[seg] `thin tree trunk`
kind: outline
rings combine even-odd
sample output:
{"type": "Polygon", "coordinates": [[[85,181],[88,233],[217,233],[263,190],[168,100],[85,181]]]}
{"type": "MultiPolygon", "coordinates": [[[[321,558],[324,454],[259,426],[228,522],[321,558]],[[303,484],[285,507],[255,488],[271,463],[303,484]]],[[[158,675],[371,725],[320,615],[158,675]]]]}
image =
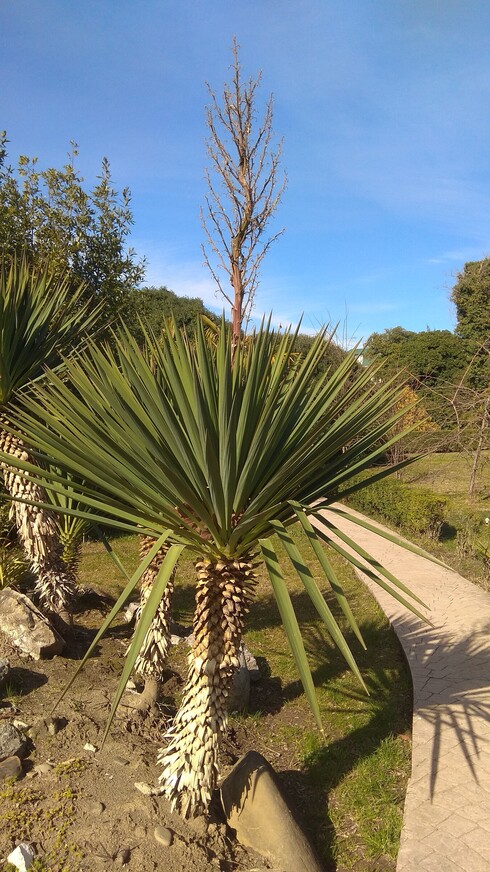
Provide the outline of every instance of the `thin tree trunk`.
{"type": "Polygon", "coordinates": [[[197,578],[196,603],[194,619],[194,642],[189,656],[188,677],[181,705],[173,723],[166,736],[170,743],[160,751],[158,761],[164,767],[159,779],[162,785],[161,791],[185,818],[207,811],[218,776],[218,745],[227,723],[226,701],[234,672],[239,664],[238,654],[245,619],[255,580],[252,562],[213,563],[204,559],[196,564],[197,578]]]}
{"type": "MultiPolygon", "coordinates": [[[[48,501],[45,492],[39,485],[22,477],[21,473],[2,463],[1,467],[7,492],[14,498],[11,509],[11,518],[15,521],[20,541],[36,579],[35,590],[43,609],[49,614],[71,624],[73,603],[77,595],[77,587],[74,575],[68,570],[61,557],[61,548],[56,522],[50,510],[15,501],[20,498],[41,502],[48,501]]],[[[0,447],[2,451],[30,463],[35,463],[20,439],[0,429],[0,447]]]]}
{"type": "MultiPolygon", "coordinates": [[[[135,664],[135,670],[145,679],[145,686],[137,708],[142,714],[154,709],[159,700],[161,683],[170,644],[170,625],[171,603],[174,585],[174,574],[168,582],[160,603],[147,633],[135,664]]],[[[141,580],[140,593],[140,603],[136,616],[137,621],[148,599],[151,589],[168,549],[164,546],[154,558],[141,580]]],[[[152,538],[144,536],[141,541],[140,554],[142,560],[147,554],[154,542],[152,538]]]]}
{"type": "Polygon", "coordinates": [[[484,446],[485,432],[487,428],[489,411],[490,399],[486,399],[483,414],[480,426],[479,436],[477,446],[474,453],[473,461],[468,490],[468,495],[471,499],[474,495],[476,486],[476,481],[477,473],[482,451],[484,446]]]}

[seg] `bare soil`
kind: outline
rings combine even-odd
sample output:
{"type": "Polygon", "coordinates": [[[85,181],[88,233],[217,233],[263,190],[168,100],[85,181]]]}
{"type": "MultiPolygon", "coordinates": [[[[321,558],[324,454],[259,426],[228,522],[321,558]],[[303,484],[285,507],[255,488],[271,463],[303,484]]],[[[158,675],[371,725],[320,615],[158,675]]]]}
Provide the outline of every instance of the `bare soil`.
{"type": "MultiPolygon", "coordinates": [[[[134,786],[136,781],[156,785],[159,772],[155,762],[168,718],[173,714],[184,680],[187,645],[174,647],[158,715],[143,721],[134,718],[133,710],[136,693],[126,693],[103,748],[103,733],[131,631],[128,625],[117,621],[53,714],[53,707],[102,620],[99,609],[89,608],[77,615],[63,654],[47,661],[27,661],[0,639],[0,657],[8,658],[11,668],[7,689],[0,701],[0,719],[22,722],[24,729],[35,727],[27,748],[22,779],[14,783],[0,782],[0,868],[5,868],[5,858],[20,840],[34,843],[38,857],[34,868],[43,872],[95,872],[120,866],[139,872],[150,872],[162,868],[169,872],[220,870],[224,872],[256,872],[270,868],[263,859],[240,846],[226,825],[217,792],[208,817],[184,821],[162,797],[142,795],[134,786]],[[174,839],[168,848],[158,843],[153,832],[158,825],[171,829],[174,839]],[[40,722],[54,715],[58,730],[54,736],[40,722]],[[35,766],[48,763],[47,771],[37,772],[35,766]],[[89,743],[96,751],[84,748],[89,743]]],[[[270,734],[268,720],[282,717],[279,699],[274,713],[262,718],[260,728],[234,720],[224,741],[221,757],[223,774],[251,747],[263,753],[281,774],[281,785],[290,804],[297,808],[299,819],[312,800],[306,780],[296,770],[287,743],[269,749],[267,738],[270,734]]],[[[268,696],[268,703],[280,689],[260,683],[254,693],[268,696]]]]}

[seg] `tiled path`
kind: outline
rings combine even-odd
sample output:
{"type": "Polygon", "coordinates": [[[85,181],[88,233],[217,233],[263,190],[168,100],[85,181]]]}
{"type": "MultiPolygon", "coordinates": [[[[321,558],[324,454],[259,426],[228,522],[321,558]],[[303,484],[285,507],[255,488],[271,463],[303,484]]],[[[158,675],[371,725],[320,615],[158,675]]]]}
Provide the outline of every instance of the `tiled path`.
{"type": "Polygon", "coordinates": [[[412,772],[407,791],[397,872],[490,872],[490,595],[452,571],[443,569],[347,521],[333,519],[339,527],[416,593],[428,606],[433,628],[424,624],[366,577],[362,576],[388,617],[403,646],[413,677],[414,695],[412,772]]]}

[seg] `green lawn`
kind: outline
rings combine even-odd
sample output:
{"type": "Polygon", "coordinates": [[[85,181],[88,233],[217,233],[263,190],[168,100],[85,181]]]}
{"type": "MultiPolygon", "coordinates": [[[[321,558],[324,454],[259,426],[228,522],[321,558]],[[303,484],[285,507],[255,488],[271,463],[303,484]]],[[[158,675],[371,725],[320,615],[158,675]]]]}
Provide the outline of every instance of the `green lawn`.
{"type": "Polygon", "coordinates": [[[469,480],[473,459],[471,455],[456,452],[440,453],[425,456],[413,463],[401,472],[401,480],[431,489],[435,493],[447,495],[456,506],[470,506],[476,509],[490,509],[490,452],[486,451],[484,455],[477,478],[477,492],[474,500],[469,501],[467,495],[469,480]]]}

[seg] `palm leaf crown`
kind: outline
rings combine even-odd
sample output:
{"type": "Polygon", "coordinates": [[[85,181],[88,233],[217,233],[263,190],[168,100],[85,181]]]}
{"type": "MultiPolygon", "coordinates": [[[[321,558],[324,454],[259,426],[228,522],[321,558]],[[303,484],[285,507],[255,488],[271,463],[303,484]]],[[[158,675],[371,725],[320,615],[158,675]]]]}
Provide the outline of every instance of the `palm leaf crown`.
{"type": "MultiPolygon", "coordinates": [[[[333,372],[317,377],[317,365],[324,351],[325,332],[320,334],[303,360],[292,357],[294,334],[277,334],[267,325],[232,351],[232,336],[223,322],[217,343],[208,343],[201,326],[192,343],[176,329],[167,331],[160,343],[148,336],[148,349],[142,352],[128,334],[103,349],[92,343],[76,357],[66,360],[62,378],[52,371],[45,382],[33,386],[14,422],[26,435],[36,457],[51,459],[62,471],[40,469],[27,462],[15,461],[30,476],[59,494],[79,499],[87,510],[65,507],[64,512],[105,525],[110,515],[112,526],[156,537],[155,553],[164,540],[173,546],[162,579],[163,588],[184,547],[213,561],[264,560],[308,698],[319,721],[319,716],[301,637],[272,539],[277,534],[308,593],[346,659],[360,679],[355,662],[303,556],[288,533],[288,525],[299,520],[315,556],[361,642],[359,630],[334,573],[307,515],[317,500],[325,506],[360,486],[352,477],[375,462],[390,444],[389,431],[403,412],[387,415],[399,392],[396,387],[378,384],[374,377],[377,367],[359,368],[357,350],[351,351],[333,372]]],[[[418,609],[404,598],[411,592],[348,539],[354,557],[335,539],[335,509],[327,530],[319,535],[356,565],[360,565],[355,553],[369,562],[368,574],[419,615],[418,609]]],[[[142,564],[104,624],[103,631],[134,587],[145,568],[142,564]]],[[[127,659],[126,676],[138,653],[136,649],[127,659]]],[[[152,618],[150,612],[142,620],[142,632],[152,618]]],[[[156,609],[159,593],[156,589],[151,608],[156,609]]]]}
{"type": "Polygon", "coordinates": [[[42,267],[32,267],[25,258],[15,259],[0,258],[0,406],[5,406],[20,390],[43,374],[45,366],[52,367],[59,363],[61,353],[65,352],[80,340],[83,333],[92,329],[100,314],[100,306],[95,306],[86,300],[86,286],[68,273],[61,275],[52,272],[48,264],[42,267]]]}
{"type": "Polygon", "coordinates": [[[398,415],[385,416],[398,391],[387,385],[373,390],[373,368],[357,371],[357,352],[350,352],[334,373],[313,377],[324,339],[321,333],[305,359],[291,365],[292,336],[262,328],[252,339],[252,348],[239,345],[231,363],[231,336],[223,325],[217,349],[212,348],[199,328],[195,343],[191,343],[176,330],[158,344],[150,339],[148,353],[141,351],[129,335],[118,340],[115,351],[90,343],[84,353],[65,361],[63,377],[49,372],[49,382],[33,388],[15,417],[36,450],[52,459],[61,469],[87,483],[71,481],[68,489],[64,474],[44,472],[54,490],[74,497],[77,487],[86,504],[117,519],[125,529],[158,535],[169,526],[179,541],[211,556],[238,557],[257,546],[258,539],[271,533],[271,519],[288,523],[296,518],[291,500],[309,506],[314,500],[333,501],[353,476],[373,463],[386,450],[386,436],[398,415]]]}

